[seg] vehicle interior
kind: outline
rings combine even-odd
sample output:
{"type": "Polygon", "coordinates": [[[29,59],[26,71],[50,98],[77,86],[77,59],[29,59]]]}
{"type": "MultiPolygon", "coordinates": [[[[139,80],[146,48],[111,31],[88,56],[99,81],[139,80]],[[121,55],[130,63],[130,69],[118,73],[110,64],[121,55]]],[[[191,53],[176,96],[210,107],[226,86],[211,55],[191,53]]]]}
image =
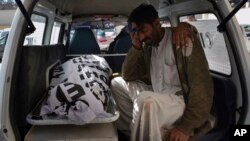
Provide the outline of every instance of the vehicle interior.
{"type": "MultiPolygon", "coordinates": [[[[29,124],[26,120],[26,116],[36,105],[47,91],[46,84],[46,71],[49,66],[58,60],[65,62],[66,60],[86,54],[94,54],[105,58],[112,69],[114,73],[120,73],[122,64],[127,53],[131,46],[131,40],[128,34],[117,39],[116,38],[122,30],[127,25],[127,18],[132,10],[142,3],[150,3],[157,9],[163,26],[174,27],[180,22],[188,22],[197,28],[201,42],[209,64],[210,72],[213,78],[214,84],[214,101],[213,108],[216,119],[216,126],[208,133],[199,139],[199,141],[225,141],[229,140],[229,129],[231,124],[240,124],[244,122],[247,112],[247,105],[248,101],[246,85],[242,64],[240,62],[238,50],[244,50],[234,41],[239,38],[231,33],[237,33],[240,28],[233,29],[232,27],[236,27],[233,20],[228,22],[227,26],[224,25],[225,31],[219,32],[217,28],[226,16],[227,11],[225,7],[230,6],[229,1],[219,0],[136,0],[70,0],[41,0],[33,1],[25,0],[24,4],[28,5],[26,13],[31,20],[36,29],[32,34],[28,34],[23,31],[20,34],[20,39],[17,39],[18,43],[14,65],[14,70],[11,85],[9,112],[11,125],[17,140],[24,140],[34,125],[29,124]]],[[[27,32],[29,32],[30,23],[26,21],[27,32]]],[[[119,141],[123,140],[119,133],[119,141]]]]}

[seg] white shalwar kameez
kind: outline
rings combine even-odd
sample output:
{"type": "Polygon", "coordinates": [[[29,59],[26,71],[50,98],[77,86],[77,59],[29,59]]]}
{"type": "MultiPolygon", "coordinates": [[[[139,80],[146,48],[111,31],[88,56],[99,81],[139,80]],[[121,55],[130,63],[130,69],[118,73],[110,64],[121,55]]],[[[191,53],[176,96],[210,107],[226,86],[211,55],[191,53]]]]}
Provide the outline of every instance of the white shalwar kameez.
{"type": "Polygon", "coordinates": [[[126,82],[120,77],[113,79],[111,87],[114,97],[117,101],[117,105],[120,111],[120,118],[116,123],[119,130],[128,135],[131,134],[131,141],[161,141],[163,140],[168,129],[172,128],[174,123],[181,117],[184,111],[185,106],[184,102],[183,97],[175,94],[177,91],[181,91],[181,87],[178,74],[174,56],[172,48],[171,33],[170,29],[166,28],[164,36],[160,43],[158,47],[153,47],[152,50],[151,63],[150,70],[152,85],[147,85],[140,81],[126,82]]]}

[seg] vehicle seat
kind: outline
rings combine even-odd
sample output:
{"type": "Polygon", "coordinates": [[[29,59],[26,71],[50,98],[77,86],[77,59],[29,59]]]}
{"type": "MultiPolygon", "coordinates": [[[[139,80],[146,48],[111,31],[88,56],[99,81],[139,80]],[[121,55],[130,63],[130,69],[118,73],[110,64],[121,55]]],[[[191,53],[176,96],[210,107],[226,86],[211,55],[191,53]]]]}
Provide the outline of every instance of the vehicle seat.
{"type": "MultiPolygon", "coordinates": [[[[114,47],[113,53],[116,54],[121,54],[128,53],[128,52],[132,45],[132,43],[131,39],[129,35],[122,37],[119,39],[117,41],[114,47]]],[[[113,72],[121,72],[121,68],[125,58],[125,56],[116,56],[114,57],[113,58],[113,72]]]]}
{"type": "Polygon", "coordinates": [[[77,29],[76,29],[69,46],[69,53],[72,54],[100,54],[100,49],[95,37],[94,34],[91,29],[87,28],[79,28],[77,29]]]}
{"type": "Polygon", "coordinates": [[[216,126],[208,133],[204,136],[199,139],[198,141],[228,141],[229,139],[229,135],[230,125],[236,124],[235,123],[236,101],[235,102],[236,97],[236,88],[234,84],[233,84],[231,80],[215,77],[213,77],[214,85],[214,102],[213,109],[216,119],[216,126]]]}
{"type": "Polygon", "coordinates": [[[43,96],[47,89],[46,84],[46,72],[47,68],[57,61],[65,62],[66,51],[66,47],[62,44],[57,44],[55,45],[43,45],[41,46],[37,45],[23,46],[22,49],[21,56],[19,62],[20,65],[17,72],[16,88],[12,99],[13,111],[12,115],[19,131],[23,134],[29,127],[29,126],[26,120],[26,117],[30,111],[34,108],[43,96]]]}

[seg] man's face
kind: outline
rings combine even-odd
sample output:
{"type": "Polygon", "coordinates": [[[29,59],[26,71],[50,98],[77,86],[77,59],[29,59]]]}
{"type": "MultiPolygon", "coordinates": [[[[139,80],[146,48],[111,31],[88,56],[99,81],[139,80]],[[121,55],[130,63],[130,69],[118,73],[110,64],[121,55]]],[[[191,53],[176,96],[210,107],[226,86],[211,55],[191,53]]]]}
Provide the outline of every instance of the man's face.
{"type": "Polygon", "coordinates": [[[133,33],[131,34],[137,34],[138,38],[140,42],[144,42],[147,45],[151,46],[155,46],[157,47],[160,41],[160,36],[159,32],[160,32],[158,28],[154,23],[150,24],[137,25],[134,23],[132,23],[132,31],[133,33]]]}

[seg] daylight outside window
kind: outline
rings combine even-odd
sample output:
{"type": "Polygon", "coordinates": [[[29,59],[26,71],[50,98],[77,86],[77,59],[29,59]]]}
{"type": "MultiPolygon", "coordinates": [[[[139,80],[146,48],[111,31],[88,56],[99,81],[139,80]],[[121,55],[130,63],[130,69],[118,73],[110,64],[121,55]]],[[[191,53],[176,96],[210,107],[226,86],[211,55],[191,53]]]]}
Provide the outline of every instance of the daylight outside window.
{"type": "Polygon", "coordinates": [[[36,28],[36,30],[31,34],[25,37],[24,45],[42,45],[43,43],[43,37],[45,29],[46,17],[34,14],[32,14],[31,19],[33,23],[36,28]]]}
{"type": "Polygon", "coordinates": [[[55,21],[53,25],[53,27],[51,35],[50,44],[57,44],[58,43],[60,31],[62,23],[55,21]]]}
{"type": "Polygon", "coordinates": [[[223,34],[217,31],[217,27],[219,24],[219,22],[214,14],[208,13],[205,13],[201,14],[189,15],[181,17],[180,20],[182,22],[187,22],[191,24],[196,27],[199,33],[199,36],[208,62],[210,70],[227,75],[231,75],[231,66],[229,57],[225,41],[223,34]]]}

